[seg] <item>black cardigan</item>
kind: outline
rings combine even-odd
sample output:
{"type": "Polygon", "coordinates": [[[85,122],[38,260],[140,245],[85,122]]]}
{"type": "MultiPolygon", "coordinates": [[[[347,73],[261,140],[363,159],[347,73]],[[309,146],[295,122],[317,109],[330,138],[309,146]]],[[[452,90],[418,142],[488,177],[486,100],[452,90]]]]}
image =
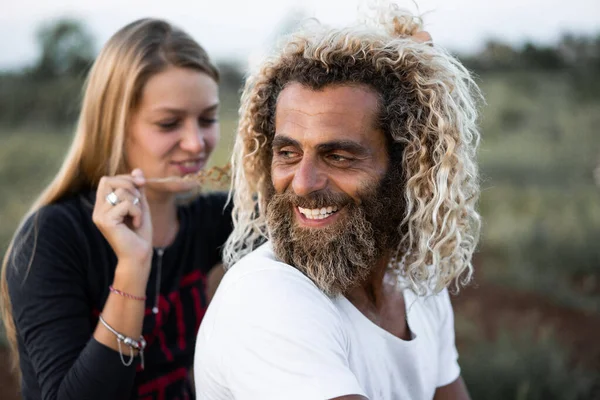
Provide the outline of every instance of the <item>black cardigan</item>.
{"type": "Polygon", "coordinates": [[[145,353],[145,369],[141,370],[138,359],[129,368],[123,365],[117,352],[97,342],[92,336],[113,280],[117,259],[108,243],[94,224],[91,217],[95,194],[88,193],[69,198],[44,208],[26,222],[16,239],[17,245],[7,271],[7,278],[17,332],[22,376],[22,394],[24,400],[85,399],[194,399],[188,373],[192,365],[197,330],[206,309],[205,286],[207,272],[221,261],[221,248],[232,229],[231,208],[224,209],[226,197],[223,193],[202,195],[187,205],[178,207],[180,229],[173,243],[164,250],[160,283],[159,314],[153,314],[158,253],[155,249],[147,290],[146,308],[142,334],[148,343],[145,353]],[[36,254],[28,270],[33,248],[36,254]]]}

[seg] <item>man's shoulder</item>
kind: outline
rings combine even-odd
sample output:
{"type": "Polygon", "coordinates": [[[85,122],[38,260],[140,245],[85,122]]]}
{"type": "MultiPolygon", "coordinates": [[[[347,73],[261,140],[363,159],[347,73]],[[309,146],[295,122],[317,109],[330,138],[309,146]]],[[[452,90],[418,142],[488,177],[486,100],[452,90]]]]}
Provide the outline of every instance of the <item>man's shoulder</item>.
{"type": "Polygon", "coordinates": [[[448,318],[449,314],[453,314],[452,306],[449,295],[448,289],[445,288],[438,292],[432,290],[426,293],[420,295],[409,289],[405,289],[405,300],[407,303],[407,312],[419,315],[420,318],[424,318],[432,324],[437,325],[444,322],[448,318]]]}
{"type": "Polygon", "coordinates": [[[322,292],[314,283],[295,268],[277,260],[268,243],[245,257],[229,269],[220,285],[201,324],[196,343],[194,366],[196,384],[204,390],[225,393],[236,398],[243,394],[247,398],[284,398],[289,397],[289,387],[294,389],[295,398],[326,398],[339,397],[317,393],[326,383],[337,384],[344,390],[346,381],[355,384],[355,380],[347,368],[346,362],[349,345],[349,336],[340,314],[331,299],[322,292]],[[321,380],[325,381],[318,386],[314,385],[321,380]]]}
{"type": "Polygon", "coordinates": [[[233,311],[237,314],[243,314],[247,317],[251,316],[256,319],[275,317],[282,314],[310,312],[330,316],[337,311],[333,301],[306,276],[294,267],[282,262],[276,258],[269,243],[267,242],[232,266],[225,275],[211,303],[214,313],[222,313],[226,310],[233,311]]]}
{"type": "Polygon", "coordinates": [[[245,256],[228,270],[220,286],[245,286],[245,283],[250,282],[254,284],[261,282],[270,283],[276,282],[283,285],[294,285],[305,286],[322,293],[310,279],[294,267],[279,260],[275,255],[269,241],[245,256]]]}

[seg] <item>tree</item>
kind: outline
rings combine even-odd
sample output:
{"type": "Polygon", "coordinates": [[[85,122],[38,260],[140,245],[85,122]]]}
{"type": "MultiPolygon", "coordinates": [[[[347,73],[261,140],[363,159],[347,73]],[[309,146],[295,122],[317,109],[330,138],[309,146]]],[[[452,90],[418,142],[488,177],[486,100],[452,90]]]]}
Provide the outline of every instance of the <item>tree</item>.
{"type": "Polygon", "coordinates": [[[40,58],[32,72],[35,77],[43,80],[66,76],[81,76],[88,70],[93,61],[95,55],[94,42],[93,36],[89,33],[82,22],[74,19],[66,18],[62,18],[43,25],[38,31],[37,37],[41,52],[40,58]]]}
{"type": "Polygon", "coordinates": [[[564,62],[560,54],[556,48],[550,47],[537,46],[531,42],[527,42],[522,49],[520,58],[526,67],[547,70],[559,70],[564,67],[564,62]]]}

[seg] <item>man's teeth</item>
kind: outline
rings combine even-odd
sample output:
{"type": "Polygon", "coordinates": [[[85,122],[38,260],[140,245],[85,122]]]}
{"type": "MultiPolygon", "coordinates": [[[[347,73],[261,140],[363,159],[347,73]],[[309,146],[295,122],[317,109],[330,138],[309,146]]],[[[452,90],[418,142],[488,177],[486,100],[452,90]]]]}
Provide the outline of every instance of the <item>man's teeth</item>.
{"type": "Polygon", "coordinates": [[[316,220],[323,219],[328,217],[339,210],[337,206],[330,206],[316,209],[309,209],[298,207],[298,209],[306,218],[316,220]]]}
{"type": "Polygon", "coordinates": [[[187,161],[180,164],[184,165],[182,166],[189,167],[194,167],[199,162],[195,161],[187,161]]]}

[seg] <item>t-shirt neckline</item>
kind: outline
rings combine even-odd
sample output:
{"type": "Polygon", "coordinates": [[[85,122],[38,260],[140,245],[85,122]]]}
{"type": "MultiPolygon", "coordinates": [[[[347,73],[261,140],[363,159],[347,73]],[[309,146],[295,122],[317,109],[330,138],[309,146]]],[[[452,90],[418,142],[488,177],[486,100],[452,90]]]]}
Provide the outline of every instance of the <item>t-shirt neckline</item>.
{"type": "Polygon", "coordinates": [[[367,317],[348,299],[342,295],[337,296],[341,301],[346,309],[350,312],[354,314],[360,323],[366,326],[370,329],[376,331],[379,335],[405,345],[411,345],[417,340],[419,335],[413,330],[414,323],[410,321],[409,312],[413,302],[417,299],[414,299],[410,290],[404,289],[403,291],[405,312],[407,323],[411,336],[411,340],[405,340],[394,335],[373,322],[367,317]]]}

